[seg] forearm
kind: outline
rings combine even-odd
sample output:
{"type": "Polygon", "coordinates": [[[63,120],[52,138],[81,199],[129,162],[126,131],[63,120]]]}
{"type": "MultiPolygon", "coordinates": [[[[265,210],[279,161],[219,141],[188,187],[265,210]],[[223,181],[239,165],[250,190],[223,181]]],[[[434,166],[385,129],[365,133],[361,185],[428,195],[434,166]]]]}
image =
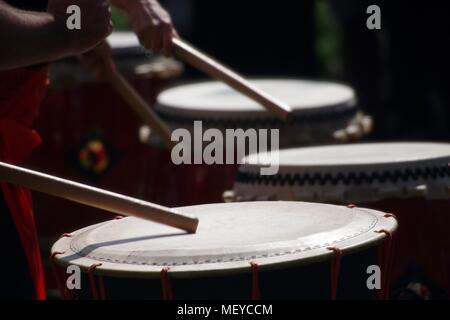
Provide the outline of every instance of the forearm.
{"type": "Polygon", "coordinates": [[[0,70],[4,70],[52,61],[70,54],[69,42],[66,38],[66,33],[62,31],[62,27],[57,25],[52,15],[47,13],[28,12],[15,9],[0,0],[0,70]]]}

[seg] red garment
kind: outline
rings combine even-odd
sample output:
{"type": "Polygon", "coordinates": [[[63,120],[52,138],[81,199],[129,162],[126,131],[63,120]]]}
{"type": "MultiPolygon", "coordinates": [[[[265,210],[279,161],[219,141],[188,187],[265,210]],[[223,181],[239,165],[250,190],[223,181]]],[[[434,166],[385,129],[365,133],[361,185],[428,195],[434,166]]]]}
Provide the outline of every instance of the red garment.
{"type": "MultiPolygon", "coordinates": [[[[38,107],[43,100],[48,82],[46,67],[36,69],[22,69],[0,72],[0,160],[13,164],[20,164],[28,158],[33,150],[41,143],[41,138],[31,127],[38,107]]],[[[29,271],[35,287],[37,299],[41,300],[45,299],[45,291],[43,271],[34,218],[31,194],[28,189],[11,185],[6,183],[1,183],[1,188],[6,202],[9,208],[28,261],[29,271]]]]}

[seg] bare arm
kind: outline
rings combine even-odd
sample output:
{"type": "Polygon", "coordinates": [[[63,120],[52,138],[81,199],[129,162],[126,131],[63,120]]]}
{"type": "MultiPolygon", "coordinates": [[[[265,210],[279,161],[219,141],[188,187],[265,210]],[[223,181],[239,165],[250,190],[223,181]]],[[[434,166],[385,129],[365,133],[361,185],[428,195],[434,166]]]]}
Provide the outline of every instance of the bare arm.
{"type": "Polygon", "coordinates": [[[71,53],[68,42],[65,38],[63,32],[58,32],[61,28],[50,13],[29,12],[16,9],[12,7],[0,0],[0,70],[10,69],[30,65],[51,61],[62,57],[71,53]]]}
{"type": "Polygon", "coordinates": [[[0,0],[0,70],[10,69],[52,61],[67,56],[80,54],[89,50],[105,39],[112,31],[110,6],[108,0],[49,0],[47,13],[30,12],[16,9],[0,0]],[[68,30],[66,26],[67,12],[67,7],[73,4],[79,5],[82,14],[82,27],[78,30],[68,30]]]}

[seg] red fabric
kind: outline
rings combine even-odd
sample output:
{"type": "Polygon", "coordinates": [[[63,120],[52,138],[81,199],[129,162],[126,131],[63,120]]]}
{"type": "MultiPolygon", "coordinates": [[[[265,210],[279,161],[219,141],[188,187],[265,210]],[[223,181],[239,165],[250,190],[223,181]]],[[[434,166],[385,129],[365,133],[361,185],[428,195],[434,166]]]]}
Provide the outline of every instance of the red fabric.
{"type": "MultiPolygon", "coordinates": [[[[35,70],[27,69],[21,69],[4,72],[0,72],[0,160],[13,164],[20,164],[28,158],[33,150],[42,142],[39,135],[31,128],[36,111],[43,99],[48,81],[46,67],[35,70]]],[[[38,300],[46,299],[43,272],[32,206],[32,200],[30,191],[24,188],[15,186],[5,183],[1,183],[1,188],[15,224],[27,258],[29,268],[35,287],[38,300]]]]}

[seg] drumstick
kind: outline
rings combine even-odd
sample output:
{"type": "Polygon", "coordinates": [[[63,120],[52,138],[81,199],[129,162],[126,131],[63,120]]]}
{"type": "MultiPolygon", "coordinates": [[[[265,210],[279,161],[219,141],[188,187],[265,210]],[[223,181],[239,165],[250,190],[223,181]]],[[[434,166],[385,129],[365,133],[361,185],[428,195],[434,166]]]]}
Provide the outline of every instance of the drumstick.
{"type": "Polygon", "coordinates": [[[167,125],[162,121],[154,111],[129,83],[117,69],[112,59],[110,52],[109,44],[106,41],[95,49],[95,52],[102,61],[100,67],[102,68],[101,73],[102,77],[106,79],[115,90],[127,103],[145,124],[155,131],[162,140],[164,146],[170,149],[176,145],[171,139],[171,131],[167,125]]]}
{"type": "Polygon", "coordinates": [[[175,54],[181,59],[207,74],[212,77],[222,81],[234,89],[257,102],[283,120],[287,120],[292,111],[290,107],[284,103],[277,100],[255,86],[253,85],[237,73],[231,70],[212,58],[201,52],[180,38],[173,38],[173,45],[175,54]]]}
{"type": "Polygon", "coordinates": [[[140,200],[122,195],[60,178],[1,162],[0,163],[0,180],[16,185],[22,186],[36,191],[72,201],[121,215],[132,216],[163,224],[184,230],[191,233],[195,233],[198,226],[198,219],[189,216],[183,215],[173,209],[140,200]]]}

